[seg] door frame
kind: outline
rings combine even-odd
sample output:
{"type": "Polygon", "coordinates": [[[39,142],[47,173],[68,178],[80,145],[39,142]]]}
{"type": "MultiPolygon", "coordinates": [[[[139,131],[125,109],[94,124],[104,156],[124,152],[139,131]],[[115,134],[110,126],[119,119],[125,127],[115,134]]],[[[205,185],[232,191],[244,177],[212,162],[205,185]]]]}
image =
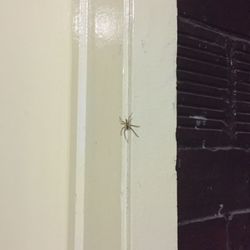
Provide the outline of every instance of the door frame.
{"type": "Polygon", "coordinates": [[[87,66],[88,36],[89,0],[73,0],[73,7],[72,11],[73,17],[73,56],[76,57],[76,63],[72,67],[77,67],[75,79],[76,79],[76,96],[77,100],[76,105],[76,122],[75,161],[75,178],[74,207],[74,231],[73,236],[72,249],[77,250],[84,250],[84,204],[85,182],[86,137],[86,131],[87,94],[87,66]]]}
{"type": "MultiPolygon", "coordinates": [[[[119,56],[122,62],[122,71],[119,71],[122,87],[120,116],[126,117],[133,112],[135,121],[142,127],[138,130],[140,138],[129,137],[129,144],[121,136],[120,141],[120,168],[121,172],[120,181],[120,197],[118,197],[120,205],[120,250],[143,250],[152,249],[152,245],[160,250],[171,249],[177,249],[177,222],[176,177],[175,169],[176,159],[176,143],[175,139],[176,121],[176,65],[177,35],[177,5],[176,0],[158,0],[153,2],[140,0],[123,0],[112,17],[122,24],[121,34],[109,42],[112,47],[115,39],[117,44],[122,42],[122,52],[119,56]],[[151,154],[150,145],[158,150],[151,154]],[[142,155],[143,151],[147,153],[147,162],[142,155]],[[157,168],[154,167],[153,161],[157,161],[157,168]],[[151,92],[151,97],[148,93],[145,89],[151,92]],[[152,232],[157,230],[157,236],[152,232]],[[151,73],[145,75],[145,71],[151,73]]],[[[86,141],[88,122],[87,114],[89,110],[87,99],[96,98],[88,94],[88,84],[93,84],[89,80],[89,67],[95,67],[89,63],[88,58],[90,38],[93,34],[90,16],[95,16],[96,9],[95,4],[96,0],[79,0],[75,5],[74,10],[75,46],[78,52],[78,76],[77,84],[78,88],[77,117],[77,128],[75,180],[75,215],[74,250],[90,250],[84,248],[86,237],[85,206],[87,201],[85,196],[87,182],[86,171],[86,153],[89,147],[86,141]]],[[[102,0],[103,11],[114,8],[115,0],[102,0]]],[[[98,52],[98,43],[90,47],[98,52]]],[[[114,118],[111,122],[118,123],[114,118]]]]}

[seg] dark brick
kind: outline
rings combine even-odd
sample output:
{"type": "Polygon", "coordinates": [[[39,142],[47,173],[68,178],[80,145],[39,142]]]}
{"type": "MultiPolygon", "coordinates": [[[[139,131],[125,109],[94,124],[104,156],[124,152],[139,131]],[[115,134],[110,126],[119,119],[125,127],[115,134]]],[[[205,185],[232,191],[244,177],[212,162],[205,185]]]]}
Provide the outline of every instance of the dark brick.
{"type": "Polygon", "coordinates": [[[206,130],[208,131],[197,130],[195,131],[188,128],[184,128],[180,126],[177,129],[176,138],[177,136],[178,146],[181,147],[201,147],[205,144],[206,147],[215,147],[219,145],[220,146],[228,146],[230,142],[229,138],[225,132],[217,131],[212,131],[206,130]]]}
{"type": "Polygon", "coordinates": [[[178,244],[178,250],[227,250],[226,245],[227,239],[226,228],[226,224],[224,219],[215,219],[217,220],[212,220],[204,222],[196,223],[191,224],[179,227],[178,244]]]}
{"type": "Polygon", "coordinates": [[[217,214],[221,205],[223,205],[223,210],[220,212],[226,212],[237,209],[242,209],[250,207],[250,153],[245,151],[237,150],[220,150],[216,151],[206,150],[183,150],[179,149],[178,154],[177,168],[178,184],[178,207],[179,219],[180,221],[200,217],[217,214]]]}
{"type": "Polygon", "coordinates": [[[250,250],[250,214],[244,214],[246,215],[242,215],[234,216],[233,220],[230,222],[229,227],[229,228],[230,250],[250,250]]]}
{"type": "Polygon", "coordinates": [[[221,0],[220,1],[216,0],[202,0],[202,4],[200,0],[178,0],[178,9],[179,14],[187,17],[191,17],[196,20],[207,23],[212,26],[212,25],[216,27],[222,28],[228,31],[233,31],[234,33],[241,34],[245,36],[250,36],[250,32],[249,28],[250,24],[250,17],[249,13],[250,7],[250,2],[247,0],[239,0],[235,1],[221,0]]]}

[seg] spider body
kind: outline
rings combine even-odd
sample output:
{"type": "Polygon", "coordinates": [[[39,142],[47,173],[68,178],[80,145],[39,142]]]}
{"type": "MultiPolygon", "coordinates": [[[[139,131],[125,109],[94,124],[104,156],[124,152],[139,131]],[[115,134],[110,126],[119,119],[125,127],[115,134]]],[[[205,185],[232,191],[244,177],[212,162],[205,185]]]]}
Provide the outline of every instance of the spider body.
{"type": "Polygon", "coordinates": [[[123,121],[120,117],[120,122],[122,126],[121,130],[120,131],[121,137],[122,135],[123,134],[126,141],[128,141],[127,135],[127,131],[131,131],[133,132],[135,136],[139,137],[137,133],[135,132],[134,128],[136,128],[141,127],[137,125],[133,125],[132,122],[132,114],[130,114],[128,118],[124,120],[123,121]]]}

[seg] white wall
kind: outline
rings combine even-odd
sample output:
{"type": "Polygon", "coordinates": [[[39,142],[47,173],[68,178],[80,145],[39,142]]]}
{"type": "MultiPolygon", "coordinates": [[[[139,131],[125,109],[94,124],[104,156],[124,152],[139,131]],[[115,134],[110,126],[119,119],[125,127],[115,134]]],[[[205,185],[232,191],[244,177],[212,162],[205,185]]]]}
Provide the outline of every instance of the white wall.
{"type": "Polygon", "coordinates": [[[61,250],[68,249],[70,212],[69,201],[69,191],[72,165],[71,160],[71,120],[72,98],[71,61],[72,57],[71,38],[71,0],[41,0],[5,1],[1,0],[0,5],[0,28],[1,32],[0,47],[0,249],[9,250],[61,250]]]}

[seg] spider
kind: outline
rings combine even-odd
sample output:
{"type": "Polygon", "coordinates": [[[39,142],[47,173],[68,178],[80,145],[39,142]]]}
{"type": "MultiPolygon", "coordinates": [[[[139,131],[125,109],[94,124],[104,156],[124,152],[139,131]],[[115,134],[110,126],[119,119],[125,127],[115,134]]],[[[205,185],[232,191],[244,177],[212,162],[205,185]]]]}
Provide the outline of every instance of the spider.
{"type": "Polygon", "coordinates": [[[128,141],[128,139],[126,135],[126,131],[132,130],[131,131],[138,137],[139,137],[138,135],[133,128],[133,127],[136,128],[140,127],[141,126],[131,124],[132,120],[132,114],[130,114],[127,119],[123,120],[120,117],[120,121],[121,125],[123,125],[120,131],[121,137],[122,135],[123,134],[126,141],[128,141]]]}

